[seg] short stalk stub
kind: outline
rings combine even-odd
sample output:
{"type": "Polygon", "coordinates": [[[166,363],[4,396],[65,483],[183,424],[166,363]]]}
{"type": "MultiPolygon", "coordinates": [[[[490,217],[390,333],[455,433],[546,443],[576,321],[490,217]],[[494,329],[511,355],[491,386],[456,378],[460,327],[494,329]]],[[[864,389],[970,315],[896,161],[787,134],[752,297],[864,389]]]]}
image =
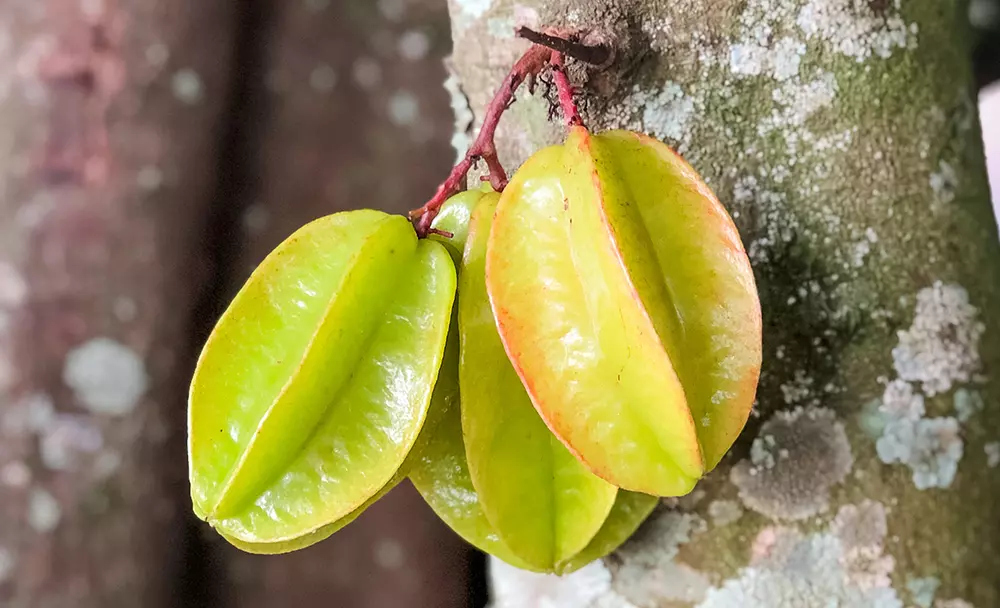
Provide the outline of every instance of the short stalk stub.
{"type": "Polygon", "coordinates": [[[539,74],[551,67],[558,95],[558,103],[569,127],[584,125],[574,100],[574,90],[565,71],[565,56],[596,65],[605,65],[613,59],[613,51],[607,45],[588,45],[579,41],[577,35],[571,32],[563,33],[553,30],[544,33],[521,27],[515,31],[516,35],[533,43],[512,68],[487,107],[479,133],[461,161],[454,168],[429,201],[421,207],[410,212],[409,217],[414,223],[418,235],[422,238],[430,234],[432,222],[445,201],[462,190],[470,170],[482,159],[488,167],[487,179],[496,192],[502,192],[509,181],[497,154],[495,135],[500,118],[513,102],[516,91],[526,80],[530,85],[539,74]]]}

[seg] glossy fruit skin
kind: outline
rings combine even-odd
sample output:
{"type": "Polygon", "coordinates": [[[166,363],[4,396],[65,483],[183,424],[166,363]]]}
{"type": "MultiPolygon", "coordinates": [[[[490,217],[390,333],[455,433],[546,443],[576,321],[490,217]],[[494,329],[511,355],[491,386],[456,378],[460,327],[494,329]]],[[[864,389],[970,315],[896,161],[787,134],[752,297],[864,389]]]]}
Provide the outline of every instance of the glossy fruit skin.
{"type": "Polygon", "coordinates": [[[411,482],[434,512],[455,532],[473,546],[518,568],[535,571],[542,571],[519,559],[503,542],[484,514],[469,473],[462,433],[462,425],[459,401],[458,366],[458,334],[456,325],[454,329],[454,340],[449,340],[429,415],[439,418],[438,423],[426,430],[429,440],[409,473],[411,482]]]}
{"type": "MultiPolygon", "coordinates": [[[[441,367],[428,412],[428,418],[420,437],[425,443],[409,472],[411,482],[435,513],[455,532],[473,546],[519,568],[540,571],[519,559],[503,543],[483,512],[469,473],[462,431],[459,384],[459,346],[458,308],[456,304],[441,367]]],[[[469,222],[475,208],[483,201],[495,208],[496,195],[487,183],[480,189],[464,191],[448,199],[432,223],[434,229],[450,233],[451,237],[432,234],[428,238],[441,242],[452,255],[456,265],[460,267],[469,229],[469,222]]]]}
{"type": "Polygon", "coordinates": [[[619,489],[615,503],[599,531],[583,550],[558,565],[555,570],[556,574],[564,575],[575,571],[598,559],[605,557],[624,543],[650,515],[661,500],[657,497],[619,489]]]}
{"type": "Polygon", "coordinates": [[[443,355],[441,366],[425,419],[418,436],[406,458],[389,482],[360,506],[341,518],[302,536],[285,541],[252,543],[239,540],[220,531],[221,535],[231,544],[248,553],[271,555],[287,553],[310,546],[325,539],[354,521],[369,507],[384,496],[410,475],[412,471],[421,469],[421,463],[427,461],[425,454],[435,449],[438,431],[451,411],[451,404],[454,399],[454,412],[457,417],[458,407],[457,367],[458,359],[457,311],[453,309],[452,320],[443,355]]]}
{"type": "MultiPolygon", "coordinates": [[[[459,391],[458,323],[453,324],[427,421],[420,440],[427,438],[426,446],[410,469],[410,478],[416,488],[439,517],[470,544],[516,567],[530,571],[568,573],[608,554],[622,544],[650,513],[658,502],[656,497],[619,490],[608,515],[595,535],[579,552],[553,565],[542,567],[525,562],[509,549],[486,516],[470,475],[462,426],[459,391]],[[433,425],[432,417],[441,421],[433,425]]],[[[464,192],[447,200],[432,227],[454,234],[450,238],[431,236],[441,239],[451,251],[458,252],[459,264],[466,245],[470,219],[479,205],[484,206],[477,216],[477,223],[484,224],[478,231],[481,236],[487,232],[488,220],[495,208],[498,197],[488,186],[480,190],[464,192]]],[[[528,514],[527,520],[535,519],[534,514],[528,514]]]]}
{"type": "Polygon", "coordinates": [[[458,404],[457,349],[452,374],[445,378],[449,357],[447,353],[435,394],[449,386],[454,397],[453,406],[445,409],[443,418],[431,434],[431,439],[410,471],[410,478],[414,486],[432,509],[453,531],[474,547],[520,569],[538,572],[567,574],[609,554],[627,540],[650,514],[660,500],[656,497],[620,490],[613,506],[598,532],[580,552],[550,569],[538,568],[519,559],[503,542],[484,513],[469,473],[461,427],[461,416],[458,404]]]}
{"type": "Polygon", "coordinates": [[[595,473],[621,488],[658,496],[686,495],[701,475],[719,462],[746,422],[756,390],[761,358],[761,323],[759,302],[749,262],[732,220],[692,168],[665,145],[644,135],[621,131],[593,135],[582,127],[573,127],[566,143],[540,150],[517,171],[500,200],[488,245],[486,280],[493,311],[507,353],[547,426],[595,473]]]}
{"type": "Polygon", "coordinates": [[[227,534],[221,530],[217,530],[225,540],[237,548],[249,553],[264,555],[274,555],[287,553],[308,547],[325,539],[354,521],[369,507],[395,487],[402,479],[397,475],[378,492],[359,507],[332,523],[295,538],[274,542],[247,542],[227,534]]]}
{"type": "Polygon", "coordinates": [[[499,196],[488,183],[484,183],[480,188],[463,191],[449,198],[442,206],[432,223],[432,228],[442,232],[450,233],[451,237],[431,233],[429,239],[442,243],[452,256],[457,268],[461,264],[465,246],[467,240],[471,216],[478,205],[484,200],[497,199],[499,196]]]}
{"type": "Polygon", "coordinates": [[[515,555],[536,568],[549,570],[582,550],[597,532],[614,504],[617,488],[592,473],[550,432],[535,410],[516,373],[507,358],[498,334],[486,291],[485,278],[486,245],[498,196],[479,203],[472,215],[459,276],[459,327],[461,342],[459,369],[462,423],[470,474],[484,512],[504,543],[515,555]]]}
{"type": "Polygon", "coordinates": [[[369,209],[333,214],[306,225],[277,247],[251,276],[215,327],[198,361],[189,396],[189,469],[195,513],[232,541],[250,546],[305,542],[349,516],[390,485],[415,442],[425,418],[448,331],[456,283],[454,264],[441,244],[418,239],[407,219],[369,209]]]}

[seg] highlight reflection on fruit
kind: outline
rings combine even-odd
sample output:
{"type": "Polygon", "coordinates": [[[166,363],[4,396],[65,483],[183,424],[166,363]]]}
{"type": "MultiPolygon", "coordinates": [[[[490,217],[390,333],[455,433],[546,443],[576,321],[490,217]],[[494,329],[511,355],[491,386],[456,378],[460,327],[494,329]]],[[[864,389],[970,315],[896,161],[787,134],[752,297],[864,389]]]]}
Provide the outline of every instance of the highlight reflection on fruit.
{"type": "Polygon", "coordinates": [[[761,359],[761,324],[759,303],[749,262],[731,219],[693,169],[662,143],[638,134],[619,131],[593,135],[580,126],[572,128],[567,143],[539,151],[521,167],[501,197],[490,237],[485,277],[499,330],[509,356],[543,419],[574,453],[604,479],[623,488],[667,497],[688,493],[704,471],[714,468],[744,426],[754,398],[761,359]]]}
{"type": "Polygon", "coordinates": [[[288,542],[312,533],[348,515],[382,490],[403,463],[423,424],[444,347],[456,283],[453,263],[441,244],[418,238],[405,218],[368,210],[332,214],[306,225],[274,250],[253,274],[214,329],[199,360],[191,388],[189,410],[190,479],[195,512],[229,538],[245,543],[288,542]]]}
{"type": "Polygon", "coordinates": [[[486,297],[484,269],[486,240],[499,195],[486,188],[453,196],[444,205],[432,226],[453,233],[453,238],[444,240],[451,251],[464,250],[459,271],[458,329],[462,346],[459,360],[450,363],[446,354],[435,392],[454,392],[443,421],[431,432],[428,445],[409,474],[415,486],[442,519],[471,544],[518,567],[531,570],[569,572],[611,552],[621,544],[649,514],[657,502],[655,497],[618,490],[589,473],[564,447],[539,418],[504,353],[486,297]],[[465,228],[455,221],[456,216],[469,222],[465,228]]]}
{"type": "Polygon", "coordinates": [[[345,526],[407,477],[437,514],[469,543],[517,567],[543,572],[568,573],[617,549],[653,511],[660,497],[684,495],[724,457],[746,422],[754,398],[762,359],[760,306],[748,259],[732,220],[695,171],[663,143],[638,133],[615,131],[593,134],[582,125],[560,53],[535,43],[513,68],[486,110],[480,135],[431,200],[407,219],[372,210],[343,212],[320,218],[295,232],[263,261],[234,299],[206,342],[192,380],[189,402],[189,472],[194,512],[232,544],[251,553],[282,553],[307,547],[345,526]],[[493,140],[496,125],[519,85],[550,69],[568,128],[567,142],[538,151],[508,181],[493,140]],[[488,184],[464,192],[467,173],[478,160],[486,161],[488,184]]]}

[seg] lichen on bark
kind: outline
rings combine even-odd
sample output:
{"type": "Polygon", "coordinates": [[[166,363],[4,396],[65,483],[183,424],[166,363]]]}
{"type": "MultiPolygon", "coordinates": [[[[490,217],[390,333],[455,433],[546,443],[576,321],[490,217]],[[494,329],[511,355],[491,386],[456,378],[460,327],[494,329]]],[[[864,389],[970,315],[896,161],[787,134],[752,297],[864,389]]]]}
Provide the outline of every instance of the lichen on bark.
{"type": "MultiPolygon", "coordinates": [[[[659,518],[650,522],[615,556],[587,571],[592,606],[820,606],[809,581],[827,589],[830,557],[848,577],[830,593],[851,605],[884,607],[961,601],[977,607],[1000,605],[1000,584],[993,575],[1000,560],[987,540],[1000,532],[990,496],[1000,491],[1000,481],[989,468],[1000,430],[1000,388],[995,371],[1000,360],[1000,250],[989,198],[961,5],[930,0],[614,0],[450,0],[455,50],[450,65],[461,93],[477,113],[525,44],[512,38],[513,25],[591,27],[619,44],[618,62],[602,73],[573,70],[583,89],[584,118],[594,129],[621,127],[652,133],[674,146],[699,170],[737,221],[754,266],[764,312],[764,364],[755,415],[721,468],[699,484],[700,500],[678,501],[660,517],[696,517],[707,525],[681,543],[642,541],[643,535],[664,528],[659,518]],[[798,408],[826,412],[845,431],[854,465],[849,475],[818,486],[789,521],[772,521],[775,512],[751,501],[738,521],[716,524],[711,505],[742,498],[730,477],[731,468],[753,466],[750,449],[762,426],[798,408]],[[890,400],[906,390],[923,410],[895,428],[890,400]],[[853,517],[871,543],[852,547],[839,535],[845,518],[853,517]],[[663,582],[679,570],[685,573],[672,588],[663,582]],[[913,586],[906,581],[932,579],[936,586],[913,586]],[[984,405],[967,407],[972,394],[984,405]],[[799,558],[774,557],[776,549],[799,558]],[[797,563],[806,574],[786,572],[797,563]],[[747,592],[754,580],[768,583],[747,592]],[[885,446],[886,433],[899,445],[885,446]]],[[[560,139],[560,130],[546,122],[546,101],[522,95],[498,130],[499,155],[511,171],[535,149],[560,139]]],[[[519,605],[544,605],[541,597],[574,582],[532,578],[533,594],[519,605]]],[[[496,570],[499,606],[513,578],[530,576],[502,567],[496,570]]]]}

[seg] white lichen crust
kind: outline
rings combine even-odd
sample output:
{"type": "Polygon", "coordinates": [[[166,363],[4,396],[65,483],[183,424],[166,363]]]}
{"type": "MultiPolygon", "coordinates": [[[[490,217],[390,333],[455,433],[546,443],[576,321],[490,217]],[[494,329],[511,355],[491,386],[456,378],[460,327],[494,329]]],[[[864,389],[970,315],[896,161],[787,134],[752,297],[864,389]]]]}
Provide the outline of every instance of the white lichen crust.
{"type": "Polygon", "coordinates": [[[93,413],[113,415],[124,415],[133,410],[147,389],[148,377],[144,362],[135,351],[110,338],[98,337],[78,346],[67,355],[63,371],[64,382],[73,390],[82,405],[93,413]]]}
{"type": "Polygon", "coordinates": [[[959,285],[946,285],[939,281],[918,292],[914,320],[909,329],[898,332],[899,344],[892,351],[894,366],[900,378],[913,382],[920,382],[926,395],[931,396],[948,391],[956,384],[969,382],[980,367],[979,343],[986,326],[980,321],[977,309],[970,304],[968,292],[959,285]]]}
{"type": "Polygon", "coordinates": [[[960,425],[969,421],[984,407],[982,395],[964,387],[957,389],[952,398],[957,417],[925,418],[925,396],[916,390],[919,385],[928,398],[973,380],[981,365],[979,346],[985,327],[976,308],[970,304],[967,291],[960,286],[938,282],[917,292],[913,322],[909,328],[898,332],[898,345],[892,349],[894,369],[898,377],[887,384],[880,407],[882,432],[876,443],[877,454],[884,464],[903,463],[911,468],[913,483],[919,489],[948,488],[955,478],[965,450],[960,425]]]}

